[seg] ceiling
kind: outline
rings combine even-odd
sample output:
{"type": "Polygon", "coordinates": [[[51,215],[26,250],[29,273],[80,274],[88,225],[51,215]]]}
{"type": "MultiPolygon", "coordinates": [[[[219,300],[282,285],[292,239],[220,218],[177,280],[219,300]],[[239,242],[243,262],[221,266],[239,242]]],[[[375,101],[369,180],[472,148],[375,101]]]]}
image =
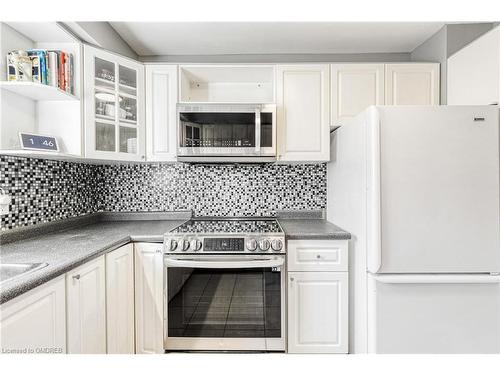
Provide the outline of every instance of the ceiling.
{"type": "Polygon", "coordinates": [[[198,55],[251,54],[314,54],[410,52],[440,29],[445,23],[429,22],[344,22],[269,22],[265,23],[251,22],[226,23],[220,22],[111,22],[111,25],[139,56],[161,55],[198,55]]]}

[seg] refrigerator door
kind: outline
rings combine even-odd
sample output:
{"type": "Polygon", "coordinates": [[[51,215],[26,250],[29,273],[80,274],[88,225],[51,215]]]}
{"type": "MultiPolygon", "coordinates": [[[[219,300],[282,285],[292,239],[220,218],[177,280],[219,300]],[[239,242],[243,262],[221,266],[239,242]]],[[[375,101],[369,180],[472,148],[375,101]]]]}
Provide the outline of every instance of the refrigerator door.
{"type": "Polygon", "coordinates": [[[500,353],[500,276],[478,275],[368,275],[368,351],[372,353],[500,353]]]}
{"type": "Polygon", "coordinates": [[[476,273],[500,271],[499,120],[498,108],[494,106],[401,106],[370,108],[372,121],[367,128],[367,204],[368,270],[373,273],[476,273]]]}

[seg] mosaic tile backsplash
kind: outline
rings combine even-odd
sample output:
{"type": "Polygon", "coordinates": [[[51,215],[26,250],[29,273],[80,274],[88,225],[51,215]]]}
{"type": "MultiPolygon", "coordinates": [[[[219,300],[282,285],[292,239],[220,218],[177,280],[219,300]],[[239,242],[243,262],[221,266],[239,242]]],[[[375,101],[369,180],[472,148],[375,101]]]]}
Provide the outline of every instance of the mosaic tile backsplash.
{"type": "Polygon", "coordinates": [[[20,158],[0,156],[0,185],[12,198],[9,214],[0,216],[1,220],[1,229],[5,230],[20,226],[25,226],[77,216],[96,211],[98,201],[95,187],[98,183],[98,168],[93,165],[47,160],[20,158]]]}
{"type": "Polygon", "coordinates": [[[0,156],[0,186],[13,196],[10,214],[1,216],[1,226],[2,230],[86,214],[99,211],[152,211],[193,210],[194,216],[273,216],[276,210],[296,209],[326,209],[327,189],[326,164],[308,164],[280,165],[273,164],[233,165],[209,165],[174,163],[99,165],[73,163],[58,161],[0,156]]]}

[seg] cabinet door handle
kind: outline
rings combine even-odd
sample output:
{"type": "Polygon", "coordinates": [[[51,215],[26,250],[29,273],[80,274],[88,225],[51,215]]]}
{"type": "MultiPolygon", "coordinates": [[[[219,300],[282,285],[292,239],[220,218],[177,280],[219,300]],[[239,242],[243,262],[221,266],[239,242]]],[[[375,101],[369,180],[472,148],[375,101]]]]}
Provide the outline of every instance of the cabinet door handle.
{"type": "Polygon", "coordinates": [[[317,259],[320,259],[321,257],[320,253],[319,255],[318,253],[316,256],[317,259]]]}
{"type": "Polygon", "coordinates": [[[290,281],[293,282],[294,281],[294,277],[290,277],[290,281]]]}
{"type": "Polygon", "coordinates": [[[75,280],[79,280],[80,278],[80,274],[76,274],[78,275],[74,275],[72,278],[75,280]]]}

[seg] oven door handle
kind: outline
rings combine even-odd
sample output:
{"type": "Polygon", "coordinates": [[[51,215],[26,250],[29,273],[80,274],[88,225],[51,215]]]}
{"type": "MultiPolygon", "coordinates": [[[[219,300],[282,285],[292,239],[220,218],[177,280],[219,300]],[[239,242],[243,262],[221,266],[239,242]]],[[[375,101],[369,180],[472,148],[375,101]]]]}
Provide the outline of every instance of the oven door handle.
{"type": "Polygon", "coordinates": [[[219,259],[209,260],[210,259],[197,260],[196,258],[182,259],[165,258],[164,261],[165,266],[170,267],[199,268],[206,268],[210,269],[217,268],[262,268],[279,267],[284,265],[284,258],[275,257],[275,258],[242,259],[236,260],[227,259],[223,260],[219,259]]]}

